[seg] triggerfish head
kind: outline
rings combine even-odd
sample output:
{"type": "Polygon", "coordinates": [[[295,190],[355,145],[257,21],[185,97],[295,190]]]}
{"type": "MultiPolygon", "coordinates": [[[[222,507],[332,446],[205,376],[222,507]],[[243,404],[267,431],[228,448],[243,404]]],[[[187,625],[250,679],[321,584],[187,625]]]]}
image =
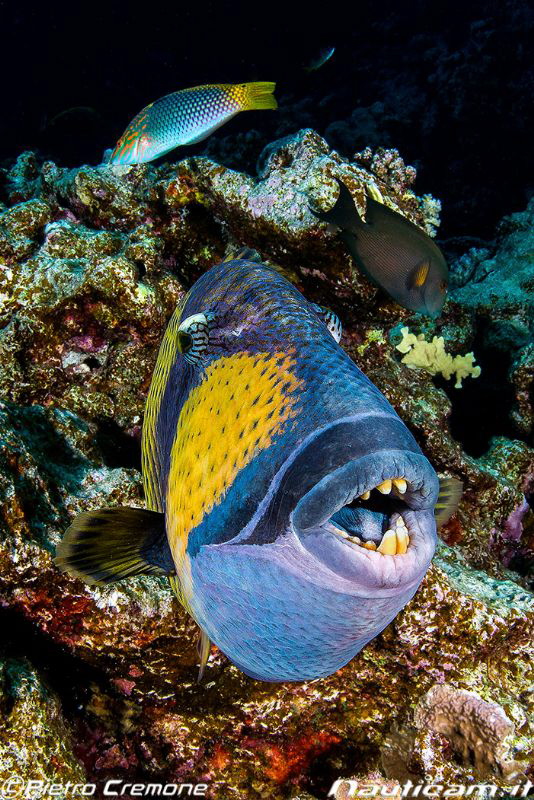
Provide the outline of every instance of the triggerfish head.
{"type": "MultiPolygon", "coordinates": [[[[439,478],[412,435],[385,398],[339,346],[340,325],[336,315],[310,302],[273,267],[238,257],[211,268],[194,284],[172,316],[161,346],[148,397],[143,429],[143,478],[148,510],[127,507],[84,512],[75,519],[57,550],[58,567],[90,583],[107,583],[139,574],[168,575],[180,600],[201,628],[205,645],[211,639],[246,675],[267,681],[302,681],[327,676],[347,664],[361,648],[388,625],[415,593],[433,557],[436,538],[436,509],[450,504],[438,502],[439,478]]],[[[444,494],[455,494],[449,483],[444,494]]]]}
{"type": "Polygon", "coordinates": [[[169,152],[179,146],[200,142],[238,113],[247,110],[276,109],[277,103],[273,93],[276,84],[269,82],[255,82],[242,84],[213,84],[181,90],[167,95],[148,105],[132,120],[114,148],[108,163],[114,165],[129,165],[149,162],[169,152]]]}
{"type": "Polygon", "coordinates": [[[368,195],[365,221],[360,217],[351,194],[343,182],[336,178],[340,191],[336,203],[327,213],[311,209],[315,216],[340,228],[340,235],[356,263],[371,279],[403,307],[433,317],[438,316],[444,303],[448,286],[448,267],[439,247],[423,230],[398,213],[368,195]]]}

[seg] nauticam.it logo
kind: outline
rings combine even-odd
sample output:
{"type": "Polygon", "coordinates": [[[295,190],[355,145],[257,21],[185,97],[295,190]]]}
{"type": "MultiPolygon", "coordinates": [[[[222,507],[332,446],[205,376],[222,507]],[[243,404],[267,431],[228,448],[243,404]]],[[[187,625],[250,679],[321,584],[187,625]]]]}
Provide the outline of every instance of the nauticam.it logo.
{"type": "Polygon", "coordinates": [[[338,779],[333,784],[328,794],[328,798],[332,797],[336,800],[358,800],[366,798],[389,798],[389,800],[402,800],[406,798],[453,798],[474,797],[483,800],[490,798],[525,798],[531,794],[534,787],[534,783],[528,780],[524,783],[503,787],[493,783],[478,783],[469,785],[453,784],[448,785],[440,784],[415,784],[410,780],[403,784],[393,781],[389,783],[375,783],[353,779],[338,779]]]}

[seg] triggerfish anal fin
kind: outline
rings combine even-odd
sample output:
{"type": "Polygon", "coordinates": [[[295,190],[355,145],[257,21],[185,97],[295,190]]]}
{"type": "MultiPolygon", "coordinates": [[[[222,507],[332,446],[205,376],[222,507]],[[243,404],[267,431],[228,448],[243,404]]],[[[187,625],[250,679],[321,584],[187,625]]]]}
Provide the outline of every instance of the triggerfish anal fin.
{"type": "Polygon", "coordinates": [[[80,513],[66,532],[56,551],[55,563],[61,570],[90,584],[106,584],[137,575],[172,575],[175,569],[165,530],[164,515],[157,512],[127,507],[120,507],[80,513]]]}
{"type": "Polygon", "coordinates": [[[199,666],[199,672],[197,680],[197,684],[201,682],[209,658],[211,647],[211,642],[207,634],[203,630],[199,628],[199,638],[197,644],[197,649],[200,663],[199,666]]]}
{"type": "Polygon", "coordinates": [[[463,484],[460,480],[451,477],[449,478],[440,478],[440,489],[434,512],[437,528],[443,526],[453,515],[457,510],[462,494],[463,488],[463,484]]]}

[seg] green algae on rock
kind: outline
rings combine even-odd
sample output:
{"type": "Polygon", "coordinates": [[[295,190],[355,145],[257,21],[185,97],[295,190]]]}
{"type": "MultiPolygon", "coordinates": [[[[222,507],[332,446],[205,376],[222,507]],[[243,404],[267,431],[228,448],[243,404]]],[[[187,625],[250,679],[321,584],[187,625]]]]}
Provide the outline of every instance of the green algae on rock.
{"type": "Polygon", "coordinates": [[[75,754],[75,734],[62,712],[60,700],[42,681],[37,672],[25,661],[10,659],[0,660],[0,715],[2,722],[0,729],[0,783],[6,790],[6,796],[16,796],[22,787],[18,780],[26,783],[32,780],[65,785],[69,782],[76,784],[86,784],[85,768],[75,754]],[[15,779],[13,792],[8,791],[7,781],[15,779]]]}

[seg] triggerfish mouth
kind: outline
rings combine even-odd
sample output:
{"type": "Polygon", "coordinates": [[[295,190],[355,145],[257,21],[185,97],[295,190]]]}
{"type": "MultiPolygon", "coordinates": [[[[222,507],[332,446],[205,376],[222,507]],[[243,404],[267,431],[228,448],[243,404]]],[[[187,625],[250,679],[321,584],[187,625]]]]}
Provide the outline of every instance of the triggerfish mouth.
{"type": "Polygon", "coordinates": [[[340,325],[336,315],[310,302],[273,267],[240,257],[212,267],[196,282],[175,311],[164,336],[148,396],[143,431],[143,478],[148,510],[127,507],[84,512],[75,519],[58,547],[56,561],[60,568],[90,583],[108,583],[140,574],[167,575],[184,606],[201,628],[204,643],[214,642],[238,668],[251,677],[267,681],[303,681],[330,675],[348,662],[395,617],[415,593],[432,560],[436,539],[436,506],[444,520],[456,486],[445,483],[446,500],[438,500],[440,485],[435,471],[391,405],[339,346],[340,325]]]}

